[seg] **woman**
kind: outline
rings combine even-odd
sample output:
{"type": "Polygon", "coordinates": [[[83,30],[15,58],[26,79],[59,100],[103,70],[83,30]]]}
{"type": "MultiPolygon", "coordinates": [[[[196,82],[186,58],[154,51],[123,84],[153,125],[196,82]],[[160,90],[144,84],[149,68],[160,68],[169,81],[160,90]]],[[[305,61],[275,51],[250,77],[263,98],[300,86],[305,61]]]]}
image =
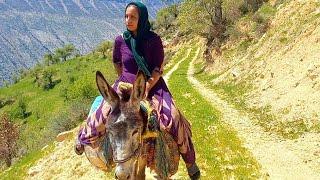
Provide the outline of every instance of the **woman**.
{"type": "MultiPolygon", "coordinates": [[[[187,167],[189,176],[193,179],[198,179],[200,175],[200,171],[195,162],[195,153],[193,145],[191,141],[191,134],[190,125],[184,118],[176,119],[173,118],[178,111],[175,106],[172,96],[164,80],[161,76],[162,72],[164,53],[161,39],[158,35],[150,30],[150,24],[148,18],[148,11],[144,4],[137,2],[132,2],[127,5],[125,12],[125,22],[127,29],[122,35],[116,37],[113,52],[113,62],[116,70],[119,76],[112,87],[117,91],[119,82],[133,83],[139,68],[147,75],[148,79],[146,86],[146,98],[151,99],[151,103],[157,111],[159,115],[159,120],[161,129],[170,133],[178,145],[180,153],[187,167]]],[[[79,154],[83,149],[83,144],[92,146],[99,137],[104,135],[105,128],[103,128],[105,121],[95,121],[97,115],[94,116],[88,117],[86,126],[81,129],[79,133],[78,139],[80,143],[77,145],[76,150],[79,154]],[[94,133],[92,129],[99,131],[94,133]]],[[[98,105],[102,102],[100,98],[94,102],[98,105]]]]}

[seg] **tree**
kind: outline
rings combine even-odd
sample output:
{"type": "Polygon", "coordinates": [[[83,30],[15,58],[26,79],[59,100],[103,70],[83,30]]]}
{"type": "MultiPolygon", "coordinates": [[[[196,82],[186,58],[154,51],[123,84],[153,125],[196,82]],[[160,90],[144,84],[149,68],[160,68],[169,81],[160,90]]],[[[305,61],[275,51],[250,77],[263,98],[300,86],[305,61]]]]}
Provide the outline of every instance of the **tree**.
{"type": "Polygon", "coordinates": [[[200,36],[204,37],[207,41],[206,49],[204,55],[207,60],[211,60],[209,55],[212,49],[214,48],[219,50],[222,43],[226,38],[225,34],[226,28],[226,18],[223,12],[223,0],[187,0],[181,4],[181,8],[180,12],[178,16],[178,22],[180,30],[187,33],[193,33],[200,36]]]}
{"type": "Polygon", "coordinates": [[[43,84],[42,86],[44,90],[48,90],[54,87],[55,83],[53,81],[53,72],[51,71],[46,71],[46,69],[43,73],[43,84]]]}
{"type": "Polygon", "coordinates": [[[4,160],[6,163],[7,167],[10,167],[12,163],[12,160],[15,156],[17,152],[17,144],[16,142],[18,138],[19,134],[18,130],[18,126],[9,120],[8,116],[5,114],[1,116],[0,121],[0,159],[4,160]]]}
{"type": "Polygon", "coordinates": [[[51,66],[49,65],[55,64],[59,62],[59,59],[56,57],[54,57],[56,56],[50,53],[48,53],[44,55],[44,61],[47,66],[51,66]]]}
{"type": "Polygon", "coordinates": [[[65,45],[63,48],[59,48],[55,50],[55,56],[53,56],[59,59],[62,59],[62,61],[66,61],[68,57],[70,57],[76,50],[74,46],[75,45],[70,44],[65,45]]]}
{"type": "Polygon", "coordinates": [[[98,52],[102,54],[104,59],[105,58],[106,58],[109,52],[110,53],[111,51],[113,46],[112,42],[108,41],[103,41],[103,42],[99,44],[96,50],[98,52]]]}
{"type": "Polygon", "coordinates": [[[49,69],[44,69],[44,70],[36,72],[34,76],[35,76],[35,81],[33,82],[37,83],[38,87],[42,87],[43,90],[49,90],[53,88],[56,84],[61,82],[61,80],[55,80],[55,82],[53,76],[54,78],[55,72],[53,70],[49,69]]]}
{"type": "Polygon", "coordinates": [[[178,16],[179,12],[178,9],[178,5],[176,4],[169,6],[158,11],[155,23],[156,28],[161,28],[166,30],[172,26],[174,21],[175,21],[178,16]]]}

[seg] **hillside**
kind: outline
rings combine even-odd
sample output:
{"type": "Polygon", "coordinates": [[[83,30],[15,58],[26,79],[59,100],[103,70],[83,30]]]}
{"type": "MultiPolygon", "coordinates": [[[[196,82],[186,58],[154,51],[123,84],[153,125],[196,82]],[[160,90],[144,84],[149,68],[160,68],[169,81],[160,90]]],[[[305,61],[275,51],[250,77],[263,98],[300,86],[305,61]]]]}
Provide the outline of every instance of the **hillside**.
{"type": "MultiPolygon", "coordinates": [[[[211,55],[215,58],[213,62],[208,62],[203,56],[206,47],[205,40],[195,36],[174,37],[166,42],[167,63],[164,71],[166,80],[180,110],[191,123],[198,164],[202,174],[201,179],[317,179],[320,175],[320,105],[319,101],[320,95],[320,2],[316,0],[270,0],[262,5],[257,11],[245,14],[234,24],[240,34],[238,38],[230,38],[222,45],[220,53],[214,50],[211,55]],[[264,18],[269,19],[265,24],[263,34],[257,35],[257,29],[262,27],[256,24],[264,18]]],[[[89,54],[83,57],[79,57],[58,65],[49,66],[58,72],[56,78],[62,81],[49,91],[43,91],[33,83],[34,78],[32,74],[10,88],[0,89],[0,97],[17,97],[22,93],[28,103],[27,110],[33,114],[24,119],[16,119],[25,129],[28,135],[34,128],[44,135],[53,121],[64,118],[70,111],[71,107],[80,107],[78,112],[87,112],[91,101],[98,94],[94,82],[94,71],[104,67],[104,73],[110,82],[115,78],[111,62],[102,58],[97,54],[89,54]],[[50,113],[44,113],[50,108],[50,113]],[[85,87],[90,87],[87,92],[85,87]]],[[[29,138],[35,138],[37,143],[42,142],[42,146],[36,146],[38,151],[30,153],[0,175],[0,179],[71,179],[110,179],[114,177],[114,173],[104,173],[90,165],[85,156],[77,156],[73,151],[74,140],[77,129],[69,128],[63,139],[51,137],[50,141],[43,143],[43,139],[30,133],[29,138]]],[[[187,179],[186,171],[181,160],[178,173],[172,179],[187,179]]],[[[1,108],[0,112],[8,112],[18,106],[17,100],[15,103],[1,108]]],[[[75,124],[80,122],[82,118],[77,118],[75,124]]],[[[147,179],[153,179],[149,173],[147,179]]]]}
{"type": "MultiPolygon", "coordinates": [[[[0,88],[5,81],[11,81],[14,75],[21,69],[32,68],[37,62],[42,62],[42,58],[45,53],[51,52],[55,49],[69,43],[74,44],[81,54],[85,54],[89,52],[103,40],[111,40],[123,31],[124,27],[123,22],[123,14],[125,6],[130,0],[113,0],[91,1],[87,0],[83,1],[69,0],[47,0],[45,1],[31,0],[26,1],[22,0],[5,0],[0,2],[0,82],[0,88]]],[[[152,1],[146,0],[145,2],[149,9],[150,17],[152,20],[159,9],[175,1],[152,1]]]]}
{"type": "MultiPolygon", "coordinates": [[[[221,95],[221,97],[245,114],[248,114],[253,124],[259,125],[262,131],[269,133],[270,139],[275,139],[271,142],[281,142],[284,147],[288,148],[295,157],[301,158],[297,163],[304,164],[313,169],[319,172],[319,155],[320,147],[319,143],[320,123],[320,104],[318,99],[320,99],[319,88],[320,81],[319,77],[320,71],[320,2],[311,0],[304,1],[292,0],[277,6],[271,1],[262,7],[257,13],[262,13],[269,12],[272,16],[269,28],[264,35],[256,40],[249,40],[245,36],[239,41],[229,42],[222,47],[222,55],[217,57],[215,63],[203,68],[204,61],[200,59],[196,62],[197,72],[201,72],[195,75],[209,87],[221,95]],[[274,7],[274,13],[270,13],[274,7]],[[205,72],[201,73],[204,68],[205,72]]],[[[254,24],[247,16],[239,21],[238,27],[252,36],[252,31],[254,24]]],[[[245,133],[245,130],[240,130],[239,134],[245,133]]],[[[261,157],[265,157],[265,153],[261,153],[261,157]]],[[[265,142],[258,142],[263,146],[265,142]]]]}
{"type": "MultiPolygon", "coordinates": [[[[309,1],[291,1],[277,7],[277,11],[271,21],[269,29],[261,38],[256,41],[249,42],[250,46],[245,50],[241,47],[244,41],[248,43],[246,39],[242,41],[232,44],[227,44],[221,49],[224,49],[222,56],[217,59],[216,64],[208,67],[207,71],[211,74],[216,74],[215,78],[211,80],[212,86],[217,86],[220,84],[238,86],[239,90],[238,94],[242,104],[240,105],[250,109],[256,109],[272,116],[272,120],[265,122],[260,122],[269,130],[277,131],[285,136],[295,135],[307,131],[319,131],[320,104],[318,100],[320,97],[319,91],[320,85],[320,63],[319,59],[320,55],[320,5],[318,1],[309,1]],[[242,89],[244,93],[241,94],[242,89]]],[[[245,19],[239,24],[250,29],[250,22],[245,19]]],[[[267,10],[263,6],[260,11],[267,10]]],[[[272,5],[272,1],[268,4],[272,5]]]]}
{"type": "MultiPolygon", "coordinates": [[[[96,71],[99,70],[109,75],[107,79],[112,80],[116,77],[114,71],[110,58],[110,54],[106,59],[100,57],[99,54],[88,54],[88,55],[71,59],[70,60],[49,66],[37,66],[32,70],[24,74],[24,78],[14,85],[0,89],[0,116],[7,114],[12,121],[19,126],[19,137],[17,144],[16,158],[13,159],[13,163],[19,160],[26,155],[31,153],[31,157],[47,144],[51,143],[57,134],[75,127],[85,118],[89,110],[91,101],[98,93],[95,86],[94,77],[96,71]],[[48,79],[51,75],[51,87],[46,89],[43,83],[49,83],[48,79]]],[[[3,160],[0,164],[0,169],[3,169],[3,160]]]]}

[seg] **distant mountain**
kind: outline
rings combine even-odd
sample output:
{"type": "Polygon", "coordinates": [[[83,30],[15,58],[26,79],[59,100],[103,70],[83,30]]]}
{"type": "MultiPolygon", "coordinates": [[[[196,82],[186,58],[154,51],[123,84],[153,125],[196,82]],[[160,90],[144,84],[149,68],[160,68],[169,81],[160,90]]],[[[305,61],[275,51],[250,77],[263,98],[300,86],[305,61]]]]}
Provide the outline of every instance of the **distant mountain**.
{"type": "MultiPolygon", "coordinates": [[[[124,9],[127,3],[132,1],[124,0],[0,0],[0,86],[2,86],[4,81],[11,80],[13,76],[19,69],[31,67],[41,60],[44,54],[52,51],[56,48],[68,43],[74,44],[81,54],[87,53],[103,40],[111,40],[124,30],[124,9]]],[[[148,8],[151,19],[155,18],[157,11],[163,7],[175,1],[145,0],[144,2],[148,8]]]]}

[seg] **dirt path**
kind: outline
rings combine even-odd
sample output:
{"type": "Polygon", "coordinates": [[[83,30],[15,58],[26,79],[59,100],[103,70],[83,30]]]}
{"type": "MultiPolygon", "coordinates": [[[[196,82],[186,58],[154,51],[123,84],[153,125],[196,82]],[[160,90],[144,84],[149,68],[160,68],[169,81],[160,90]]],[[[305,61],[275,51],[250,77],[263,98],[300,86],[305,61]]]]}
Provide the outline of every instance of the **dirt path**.
{"type": "Polygon", "coordinates": [[[168,86],[169,86],[168,81],[174,71],[176,71],[181,63],[186,59],[187,59],[191,51],[191,48],[189,48],[186,55],[185,55],[183,59],[182,59],[174,65],[174,67],[169,70],[168,73],[165,74],[164,77],[163,77],[167,85],[168,86]]]}
{"type": "Polygon", "coordinates": [[[253,124],[248,116],[239,112],[222,99],[214,92],[208,89],[195,78],[193,77],[194,71],[193,63],[196,59],[199,52],[199,49],[190,64],[188,70],[188,79],[197,91],[203,96],[216,108],[221,112],[223,121],[232,126],[237,131],[238,135],[243,141],[244,146],[249,150],[260,164],[261,164],[263,172],[272,179],[320,179],[320,173],[310,168],[296,153],[297,152],[291,150],[293,146],[291,140],[283,140],[273,134],[264,131],[260,126],[253,124]]]}

